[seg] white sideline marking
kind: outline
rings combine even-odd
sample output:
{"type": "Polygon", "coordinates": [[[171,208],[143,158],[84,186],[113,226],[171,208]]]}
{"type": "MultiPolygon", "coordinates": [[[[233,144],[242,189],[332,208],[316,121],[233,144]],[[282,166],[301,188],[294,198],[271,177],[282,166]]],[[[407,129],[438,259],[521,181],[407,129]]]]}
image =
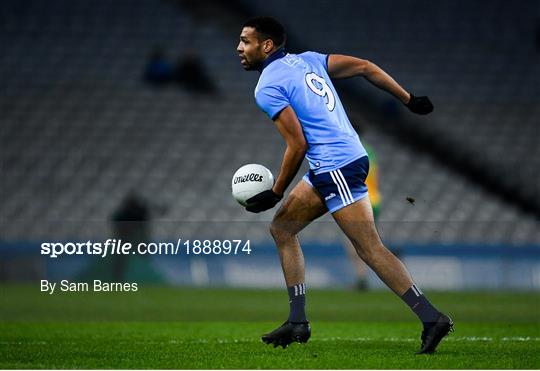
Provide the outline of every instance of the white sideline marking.
{"type": "MultiPolygon", "coordinates": [[[[446,338],[445,337],[445,341],[463,341],[478,342],[501,341],[540,341],[540,337],[504,337],[500,338],[486,337],[460,337],[450,336],[446,338]]],[[[319,338],[311,339],[311,341],[334,341],[338,340],[351,341],[377,341],[400,342],[410,342],[419,341],[419,339],[413,338],[396,338],[398,337],[382,338],[360,337],[354,338],[329,337],[327,338],[319,338]]]]}
{"type": "MultiPolygon", "coordinates": [[[[201,338],[187,340],[177,339],[173,339],[166,341],[120,341],[117,343],[142,344],[147,344],[151,343],[156,344],[207,344],[211,343],[228,344],[250,342],[260,342],[260,338],[216,339],[210,339],[201,338]]],[[[489,337],[460,337],[450,336],[443,341],[452,341],[488,342],[529,342],[540,341],[540,337],[528,337],[518,336],[497,338],[489,337]]],[[[345,338],[339,337],[327,337],[325,338],[312,338],[309,342],[321,342],[342,341],[365,342],[377,341],[394,342],[415,342],[421,340],[414,338],[404,338],[390,337],[384,338],[362,337],[345,338]]],[[[0,341],[0,345],[47,345],[47,341],[0,341]]],[[[77,344],[73,340],[70,344],[77,344]]]]}
{"type": "Polygon", "coordinates": [[[504,337],[500,340],[505,341],[539,341],[540,339],[540,337],[504,337]]]}

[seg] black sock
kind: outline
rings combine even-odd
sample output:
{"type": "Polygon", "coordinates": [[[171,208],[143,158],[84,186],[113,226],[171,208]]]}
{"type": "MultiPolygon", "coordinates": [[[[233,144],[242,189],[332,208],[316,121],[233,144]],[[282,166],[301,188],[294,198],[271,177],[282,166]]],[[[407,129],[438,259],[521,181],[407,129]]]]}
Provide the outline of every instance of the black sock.
{"type": "Polygon", "coordinates": [[[304,283],[301,283],[287,288],[289,297],[290,311],[288,322],[307,322],[305,311],[305,295],[306,289],[304,283]]]}
{"type": "Polygon", "coordinates": [[[418,317],[422,321],[424,325],[428,327],[434,324],[438,320],[440,313],[428,300],[420,290],[413,284],[401,297],[402,299],[411,309],[418,317]]]}

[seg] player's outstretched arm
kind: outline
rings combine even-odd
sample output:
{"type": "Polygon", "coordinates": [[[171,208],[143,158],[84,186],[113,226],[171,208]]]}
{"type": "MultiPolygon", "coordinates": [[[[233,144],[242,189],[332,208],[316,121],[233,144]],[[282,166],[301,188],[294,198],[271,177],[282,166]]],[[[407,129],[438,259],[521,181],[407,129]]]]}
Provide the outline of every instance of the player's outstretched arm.
{"type": "Polygon", "coordinates": [[[370,61],[350,56],[342,55],[332,54],[328,56],[328,73],[331,78],[348,78],[357,76],[361,76],[365,78],[374,85],[388,92],[393,95],[403,103],[406,104],[410,101],[410,94],[398,84],[395,80],[379,67],[370,61]]]}
{"type": "Polygon", "coordinates": [[[330,77],[335,79],[346,78],[361,76],[365,78],[371,83],[377,87],[390,93],[398,99],[409,108],[412,112],[420,114],[426,114],[433,111],[433,106],[428,97],[416,97],[408,92],[402,87],[389,75],[383,70],[375,64],[367,60],[362,59],[350,56],[342,55],[332,54],[328,56],[328,72],[330,77]]]}

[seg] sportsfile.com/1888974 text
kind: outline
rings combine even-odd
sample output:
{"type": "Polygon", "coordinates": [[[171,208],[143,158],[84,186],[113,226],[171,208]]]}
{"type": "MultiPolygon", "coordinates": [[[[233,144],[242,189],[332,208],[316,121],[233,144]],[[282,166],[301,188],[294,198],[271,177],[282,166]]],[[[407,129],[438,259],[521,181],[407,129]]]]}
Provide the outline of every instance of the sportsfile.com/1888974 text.
{"type": "Polygon", "coordinates": [[[233,239],[217,240],[185,239],[179,238],[173,242],[168,241],[160,242],[142,242],[135,244],[118,239],[108,239],[103,242],[94,242],[90,240],[83,242],[43,242],[41,245],[41,255],[45,255],[51,258],[56,258],[67,255],[91,255],[103,258],[113,255],[128,255],[132,254],[149,255],[238,255],[243,254],[247,255],[251,254],[251,244],[250,240],[233,239]]]}

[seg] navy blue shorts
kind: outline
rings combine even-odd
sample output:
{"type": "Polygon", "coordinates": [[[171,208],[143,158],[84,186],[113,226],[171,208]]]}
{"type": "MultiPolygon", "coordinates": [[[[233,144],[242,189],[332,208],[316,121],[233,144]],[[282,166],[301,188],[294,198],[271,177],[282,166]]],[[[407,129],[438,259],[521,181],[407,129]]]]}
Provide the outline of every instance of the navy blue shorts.
{"type": "Polygon", "coordinates": [[[333,213],[348,205],[365,197],[369,194],[365,181],[369,171],[369,161],[368,156],[364,156],[336,170],[315,175],[311,169],[304,175],[303,180],[316,189],[325,201],[328,210],[333,213]]]}

